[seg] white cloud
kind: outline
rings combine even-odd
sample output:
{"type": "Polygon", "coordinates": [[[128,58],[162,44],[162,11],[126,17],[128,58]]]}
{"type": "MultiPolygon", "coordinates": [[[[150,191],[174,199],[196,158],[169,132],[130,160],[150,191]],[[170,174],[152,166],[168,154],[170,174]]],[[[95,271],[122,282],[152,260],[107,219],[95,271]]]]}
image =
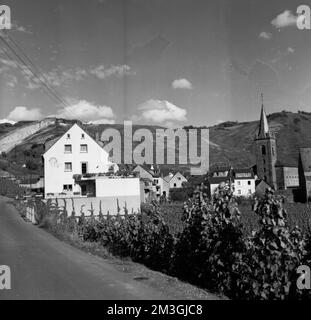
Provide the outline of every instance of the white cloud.
{"type": "Polygon", "coordinates": [[[139,106],[139,110],[143,110],[141,116],[143,119],[159,123],[177,121],[186,121],[187,119],[186,117],[187,111],[165,100],[160,100],[152,99],[147,101],[139,106]]]}
{"type": "Polygon", "coordinates": [[[82,121],[94,122],[95,121],[114,121],[114,114],[112,108],[108,106],[102,105],[104,106],[98,106],[92,103],[85,100],[81,100],[67,107],[65,107],[59,110],[56,115],[58,117],[68,119],[78,119],[82,121]]]}
{"type": "Polygon", "coordinates": [[[282,28],[284,27],[296,25],[297,20],[297,16],[296,16],[289,10],[285,10],[284,12],[280,14],[274,19],[271,22],[272,25],[277,28],[282,28]]]}
{"type": "Polygon", "coordinates": [[[3,124],[8,123],[13,125],[17,122],[16,121],[5,119],[0,119],[0,124],[3,124]]]}
{"type": "Polygon", "coordinates": [[[287,52],[292,54],[293,53],[295,52],[295,49],[291,47],[288,47],[287,50],[287,52]]]}
{"type": "Polygon", "coordinates": [[[265,40],[270,40],[272,38],[272,34],[268,32],[262,31],[264,32],[262,32],[259,34],[259,38],[261,38],[265,40]]]}
{"type": "Polygon", "coordinates": [[[17,106],[10,112],[7,118],[8,120],[19,121],[29,121],[38,120],[43,118],[43,116],[40,109],[37,108],[29,109],[27,107],[21,106],[17,106]]]}
{"type": "Polygon", "coordinates": [[[172,88],[177,89],[191,89],[193,88],[192,83],[188,80],[184,78],[180,78],[182,79],[177,79],[172,82],[172,88]]]}
{"type": "Polygon", "coordinates": [[[104,79],[113,75],[115,75],[119,77],[122,77],[126,75],[131,75],[135,74],[128,65],[113,65],[107,68],[107,67],[103,65],[100,65],[90,70],[90,73],[94,75],[98,78],[100,79],[104,79]]]}

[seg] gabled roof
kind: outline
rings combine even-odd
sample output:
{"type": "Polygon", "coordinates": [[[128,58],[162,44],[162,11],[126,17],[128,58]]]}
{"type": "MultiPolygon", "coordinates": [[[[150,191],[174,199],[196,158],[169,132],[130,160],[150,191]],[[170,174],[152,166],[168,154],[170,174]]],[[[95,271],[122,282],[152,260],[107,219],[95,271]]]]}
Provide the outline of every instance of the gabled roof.
{"type": "Polygon", "coordinates": [[[168,175],[163,178],[166,182],[169,182],[178,174],[185,178],[187,180],[185,176],[179,171],[176,172],[176,173],[172,175],[168,175]]]}
{"type": "Polygon", "coordinates": [[[46,142],[45,145],[45,151],[43,155],[50,149],[61,139],[74,127],[76,126],[81,129],[81,131],[87,135],[88,136],[102,148],[102,147],[99,142],[95,140],[85,129],[81,128],[80,124],[74,123],[62,136],[58,137],[46,142]]]}
{"type": "Polygon", "coordinates": [[[250,168],[237,168],[239,169],[234,169],[234,178],[237,180],[253,179],[254,178],[254,174],[252,169],[250,168]]]}

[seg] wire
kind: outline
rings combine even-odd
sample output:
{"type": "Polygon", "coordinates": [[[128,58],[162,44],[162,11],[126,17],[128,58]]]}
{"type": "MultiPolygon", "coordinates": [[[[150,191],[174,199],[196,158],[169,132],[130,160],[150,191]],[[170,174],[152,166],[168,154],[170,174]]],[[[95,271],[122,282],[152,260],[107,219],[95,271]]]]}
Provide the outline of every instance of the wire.
{"type": "Polygon", "coordinates": [[[24,66],[26,69],[26,70],[30,72],[33,77],[37,78],[40,82],[47,90],[58,102],[67,107],[69,106],[67,102],[62,98],[58,96],[51,87],[42,80],[42,77],[41,77],[29,67],[25,61],[16,51],[5,39],[1,34],[0,37],[0,38],[4,43],[11,51],[15,56],[22,64],[23,66],[22,68],[24,72],[23,73],[25,74],[24,66]]]}

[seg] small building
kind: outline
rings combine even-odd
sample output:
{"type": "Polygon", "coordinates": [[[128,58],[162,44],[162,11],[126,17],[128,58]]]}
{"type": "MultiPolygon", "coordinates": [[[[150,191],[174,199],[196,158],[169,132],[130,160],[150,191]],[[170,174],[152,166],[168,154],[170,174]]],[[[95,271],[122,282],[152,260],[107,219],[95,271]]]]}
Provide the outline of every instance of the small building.
{"type": "Polygon", "coordinates": [[[311,148],[300,148],[299,153],[299,160],[298,167],[299,177],[300,199],[302,202],[306,202],[310,200],[311,198],[311,148]]]}
{"type": "Polygon", "coordinates": [[[279,161],[278,160],[275,166],[276,172],[277,186],[278,190],[285,190],[299,187],[299,177],[298,168],[297,166],[293,166],[289,164],[288,165],[284,164],[279,161]]]}
{"type": "Polygon", "coordinates": [[[182,188],[184,183],[188,181],[186,177],[179,172],[174,173],[176,174],[170,173],[168,176],[164,177],[164,180],[168,183],[169,189],[174,188],[182,188]]]}
{"type": "Polygon", "coordinates": [[[210,185],[210,189],[211,195],[213,195],[215,191],[219,186],[221,184],[227,184],[231,186],[232,189],[234,187],[233,182],[233,174],[232,167],[230,166],[225,166],[223,167],[217,167],[210,172],[210,176],[208,180],[210,185]]]}
{"type": "Polygon", "coordinates": [[[151,167],[144,166],[138,165],[131,171],[134,173],[138,173],[140,180],[141,199],[143,202],[147,202],[151,200],[155,200],[159,201],[161,197],[167,198],[169,194],[169,183],[166,179],[159,175],[159,173],[151,167]]]}
{"type": "Polygon", "coordinates": [[[261,197],[265,195],[266,191],[267,190],[271,189],[271,186],[266,182],[263,180],[259,179],[257,180],[256,181],[256,186],[255,191],[256,195],[261,197]]]}
{"type": "Polygon", "coordinates": [[[248,197],[254,194],[255,192],[255,178],[252,169],[248,168],[243,168],[245,169],[234,169],[233,172],[234,188],[234,192],[233,192],[235,196],[239,196],[248,197]]]}

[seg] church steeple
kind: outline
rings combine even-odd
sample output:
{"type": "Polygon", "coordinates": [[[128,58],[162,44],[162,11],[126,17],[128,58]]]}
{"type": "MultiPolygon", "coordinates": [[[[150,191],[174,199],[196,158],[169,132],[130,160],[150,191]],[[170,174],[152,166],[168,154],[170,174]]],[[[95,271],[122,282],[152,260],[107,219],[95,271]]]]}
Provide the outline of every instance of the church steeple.
{"type": "Polygon", "coordinates": [[[257,174],[259,178],[265,181],[272,187],[275,189],[277,188],[276,173],[275,166],[277,159],[276,140],[274,134],[270,131],[266,114],[264,108],[263,99],[263,95],[261,96],[262,100],[261,113],[259,125],[257,135],[255,140],[256,154],[256,158],[257,174]]]}
{"type": "Polygon", "coordinates": [[[264,107],[263,100],[263,94],[261,94],[262,103],[260,121],[257,136],[257,138],[265,138],[270,136],[270,132],[267,118],[264,107]]]}

